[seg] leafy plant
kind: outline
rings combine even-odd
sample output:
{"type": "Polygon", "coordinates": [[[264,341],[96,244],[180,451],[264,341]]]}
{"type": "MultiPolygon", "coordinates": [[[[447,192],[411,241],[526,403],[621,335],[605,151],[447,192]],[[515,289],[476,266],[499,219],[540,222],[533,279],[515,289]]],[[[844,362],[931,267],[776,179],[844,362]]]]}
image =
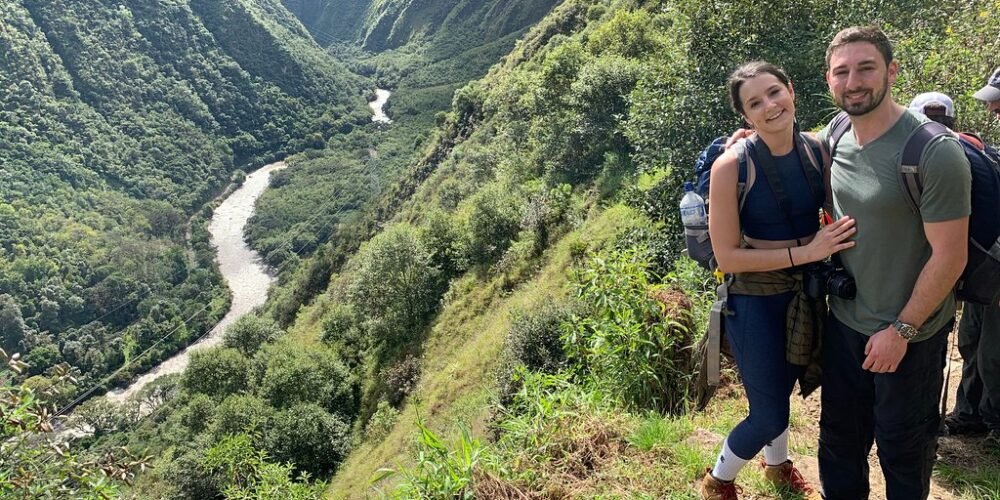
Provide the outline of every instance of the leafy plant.
{"type": "MultiPolygon", "coordinates": [[[[126,448],[110,450],[99,456],[85,459],[67,445],[53,439],[54,424],[57,420],[52,410],[35,391],[25,386],[12,384],[13,375],[22,373],[27,367],[18,354],[9,355],[0,348],[0,447],[0,497],[22,499],[75,498],[83,497],[101,499],[117,497],[120,482],[130,483],[137,471],[148,469],[151,457],[136,457],[126,448]]],[[[72,379],[67,368],[56,369],[55,381],[46,392],[51,393],[58,390],[61,383],[72,379]]]]}
{"type": "Polygon", "coordinates": [[[365,435],[368,440],[374,442],[378,442],[385,438],[391,431],[397,420],[399,415],[399,410],[390,405],[387,401],[380,401],[377,406],[375,412],[370,419],[365,429],[365,435]]]}
{"type": "Polygon", "coordinates": [[[690,312],[681,307],[670,311],[658,297],[663,288],[652,284],[654,279],[648,273],[649,264],[642,248],[606,251],[593,256],[587,266],[574,273],[572,288],[581,306],[582,314],[565,324],[563,335],[567,353],[584,376],[590,378],[630,406],[672,412],[684,410],[689,380],[690,312]]]}
{"type": "Polygon", "coordinates": [[[201,466],[218,478],[223,487],[223,493],[227,499],[258,500],[273,498],[280,498],[292,500],[311,500],[320,498],[322,489],[325,485],[321,482],[310,484],[308,474],[299,475],[298,481],[292,481],[292,467],[288,465],[281,465],[270,462],[266,452],[254,448],[249,437],[245,433],[225,438],[206,452],[201,461],[201,466]]]}
{"type": "Polygon", "coordinates": [[[381,469],[372,482],[377,482],[398,472],[402,477],[402,482],[395,490],[392,496],[399,499],[418,498],[449,499],[458,498],[471,500],[475,497],[473,489],[474,473],[479,464],[483,448],[479,441],[471,437],[468,428],[462,426],[460,438],[450,447],[420,421],[416,423],[420,432],[417,444],[418,448],[416,464],[410,468],[403,468],[399,470],[381,469]]]}

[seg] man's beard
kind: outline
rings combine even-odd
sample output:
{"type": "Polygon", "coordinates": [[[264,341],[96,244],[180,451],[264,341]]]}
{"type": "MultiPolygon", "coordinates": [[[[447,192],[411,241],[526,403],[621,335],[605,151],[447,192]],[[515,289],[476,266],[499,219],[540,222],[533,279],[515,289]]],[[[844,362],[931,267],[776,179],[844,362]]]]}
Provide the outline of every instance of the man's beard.
{"type": "Polygon", "coordinates": [[[887,93],[888,85],[888,79],[886,78],[880,91],[873,89],[871,91],[871,100],[865,101],[855,104],[847,105],[845,96],[837,101],[837,105],[850,115],[855,116],[865,115],[878,107],[884,99],[887,93]]]}

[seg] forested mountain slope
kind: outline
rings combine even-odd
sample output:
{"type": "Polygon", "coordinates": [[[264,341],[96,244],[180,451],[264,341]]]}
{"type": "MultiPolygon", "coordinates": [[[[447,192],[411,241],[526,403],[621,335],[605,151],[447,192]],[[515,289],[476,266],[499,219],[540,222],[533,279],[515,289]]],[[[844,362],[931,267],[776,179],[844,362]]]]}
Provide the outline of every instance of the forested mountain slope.
{"type": "Polygon", "coordinates": [[[337,42],[359,43],[364,49],[375,51],[397,48],[409,42],[429,39],[442,33],[446,42],[458,48],[465,44],[483,44],[527,27],[541,19],[557,2],[553,0],[358,0],[282,0],[288,9],[298,16],[321,44],[326,45],[337,42]]]}
{"type": "Polygon", "coordinates": [[[226,294],[215,274],[204,228],[198,223],[191,228],[196,255],[187,256],[185,238],[187,219],[227,182],[235,168],[249,168],[324,139],[345,125],[366,117],[360,78],[348,72],[313,43],[302,26],[276,0],[130,1],[13,0],[0,3],[0,304],[4,349],[24,354],[31,363],[29,375],[43,374],[50,366],[65,361],[79,369],[79,384],[88,387],[155,343],[158,347],[117,377],[148,366],[205,331],[225,308],[226,294]]]}
{"type": "MultiPolygon", "coordinates": [[[[844,25],[878,22],[891,35],[904,71],[894,91],[900,103],[929,89],[950,93],[960,105],[959,127],[997,135],[990,118],[970,97],[993,69],[999,23],[992,2],[803,2],[599,1],[567,0],[528,31],[513,50],[483,78],[459,89],[422,155],[378,201],[372,237],[331,278],[330,287],[299,312],[289,331],[298,339],[321,340],[345,359],[360,360],[361,408],[355,428],[366,437],[340,467],[327,492],[333,498],[360,498],[377,488],[400,498],[695,498],[691,482],[714,458],[715,432],[724,432],[744,415],[745,407],[735,385],[709,413],[690,413],[690,346],[701,330],[712,287],[712,279],[679,256],[681,230],[676,207],[695,156],[714,137],[742,124],[726,103],[724,79],[740,63],[763,57],[786,67],[794,80],[800,124],[807,129],[821,126],[833,114],[823,77],[825,44],[844,25]]],[[[938,468],[954,495],[970,498],[1000,489],[991,460],[942,460],[938,468]]],[[[799,453],[815,453],[815,435],[809,435],[813,415],[803,415],[799,453]]],[[[779,494],[749,481],[753,496],[772,497],[779,494]]]]}
{"type": "MultiPolygon", "coordinates": [[[[279,271],[281,282],[265,309],[228,329],[222,347],[200,351],[184,374],[161,379],[128,405],[89,408],[97,432],[85,442],[90,457],[121,448],[153,454],[154,468],[123,489],[140,498],[364,498],[384,495],[399,498],[695,498],[692,481],[713,458],[718,436],[746,414],[738,384],[726,386],[706,413],[692,412],[690,351],[711,300],[713,279],[681,256],[677,204],[693,158],[710,139],[741,124],[725,102],[724,78],[733,67],[750,59],[767,58],[787,68],[795,82],[799,122],[808,129],[822,125],[833,111],[825,92],[823,52],[831,35],[847,24],[881,22],[895,41],[903,70],[894,94],[902,102],[918,92],[935,88],[957,97],[960,128],[984,131],[990,141],[1000,138],[970,96],[995,63],[1000,25],[993,1],[838,1],[541,0],[528,10],[552,7],[538,22],[479,46],[459,28],[451,39],[449,26],[519,25],[479,15],[506,4],[487,2],[284,2],[320,41],[322,19],[337,35],[327,48],[350,67],[393,89],[390,126],[333,119],[343,134],[313,136],[262,198],[247,235],[279,271]],[[151,400],[160,406],[143,417],[136,409],[151,400]],[[459,20],[462,5],[480,13],[459,20]],[[396,48],[374,52],[374,41],[396,48]]],[[[937,476],[957,498],[1000,496],[995,461],[976,462],[971,450],[962,447],[939,463],[937,476]]],[[[271,3],[243,1],[255,19],[279,19],[284,38],[305,34],[271,3]]],[[[228,6],[192,2],[191,13],[207,25],[239,25],[228,6]]],[[[802,457],[816,452],[808,414],[793,419],[793,452],[802,457]]],[[[782,497],[748,468],[747,494],[756,498],[782,497]]],[[[237,35],[209,30],[227,55],[242,62],[237,35]]],[[[309,72],[272,72],[277,89],[309,72]]],[[[265,44],[259,49],[274,57],[281,47],[265,44]]]]}

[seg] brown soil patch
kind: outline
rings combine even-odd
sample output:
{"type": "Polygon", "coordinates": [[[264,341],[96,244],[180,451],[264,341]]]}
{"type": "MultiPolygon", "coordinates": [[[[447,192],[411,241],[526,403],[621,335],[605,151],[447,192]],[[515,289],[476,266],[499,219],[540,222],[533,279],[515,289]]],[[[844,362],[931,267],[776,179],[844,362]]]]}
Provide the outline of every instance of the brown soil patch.
{"type": "Polygon", "coordinates": [[[697,428],[684,440],[685,444],[704,449],[715,449],[726,437],[710,431],[702,428],[697,428]]]}

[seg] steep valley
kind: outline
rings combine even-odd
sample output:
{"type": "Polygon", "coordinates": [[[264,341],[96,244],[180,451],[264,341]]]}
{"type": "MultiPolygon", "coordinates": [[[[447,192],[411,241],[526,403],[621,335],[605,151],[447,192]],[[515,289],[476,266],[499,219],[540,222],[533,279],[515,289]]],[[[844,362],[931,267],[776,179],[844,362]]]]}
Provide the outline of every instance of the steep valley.
{"type": "MultiPolygon", "coordinates": [[[[290,168],[275,171],[243,234],[277,277],[265,304],[226,329],[221,345],[194,353],[185,372],[160,378],[120,405],[94,398],[80,405],[69,425],[86,424],[95,431],[57,456],[44,446],[0,449],[26,466],[0,479],[0,497],[29,498],[62,485],[71,497],[101,494],[133,498],[697,498],[694,482],[713,461],[720,438],[746,415],[746,399],[735,371],[724,370],[724,383],[706,409],[695,411],[691,346],[700,337],[715,290],[715,278],[681,255],[683,231],[676,206],[695,157],[710,140],[743,124],[726,102],[725,77],[741,62],[762,57],[786,67],[795,82],[797,121],[805,129],[820,129],[832,113],[824,75],[826,44],[839,27],[876,21],[885,27],[903,64],[892,94],[901,102],[933,85],[961,103],[960,126],[996,143],[1000,136],[970,95],[995,63],[1000,20],[992,1],[842,2],[831,0],[720,3],[689,0],[102,0],[15,0],[0,7],[0,258],[0,321],[6,353],[24,352],[25,373],[2,372],[3,389],[29,431],[4,427],[6,443],[42,443],[47,406],[63,407],[91,388],[123,383],[205,331],[228,307],[206,232],[210,198],[253,168],[281,157],[290,168]],[[375,100],[377,88],[390,91],[385,120],[373,121],[365,100],[375,100]],[[189,321],[190,312],[207,306],[210,314],[189,321]]],[[[1000,468],[974,440],[943,438],[932,491],[942,498],[1000,498],[1000,468]]],[[[793,404],[791,453],[815,481],[817,402],[793,404]]],[[[748,466],[738,478],[748,498],[791,498],[748,466]]]]}

